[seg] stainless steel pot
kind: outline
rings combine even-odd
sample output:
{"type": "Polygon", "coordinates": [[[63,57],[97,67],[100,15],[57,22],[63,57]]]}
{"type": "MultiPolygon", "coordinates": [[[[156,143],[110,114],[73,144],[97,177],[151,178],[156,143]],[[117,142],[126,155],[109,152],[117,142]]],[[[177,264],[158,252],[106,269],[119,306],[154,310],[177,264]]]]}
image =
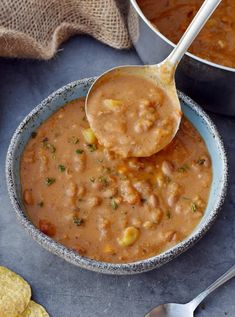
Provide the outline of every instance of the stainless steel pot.
{"type": "MultiPolygon", "coordinates": [[[[186,53],[177,69],[176,76],[176,84],[178,89],[181,90],[207,109],[207,110],[228,115],[235,115],[235,69],[213,63],[198,57],[190,53],[186,53]]],[[[142,60],[146,64],[153,64],[158,63],[167,57],[175,45],[159,32],[144,15],[135,0],[130,0],[130,5],[128,17],[128,26],[130,35],[137,52],[142,60]]]]}

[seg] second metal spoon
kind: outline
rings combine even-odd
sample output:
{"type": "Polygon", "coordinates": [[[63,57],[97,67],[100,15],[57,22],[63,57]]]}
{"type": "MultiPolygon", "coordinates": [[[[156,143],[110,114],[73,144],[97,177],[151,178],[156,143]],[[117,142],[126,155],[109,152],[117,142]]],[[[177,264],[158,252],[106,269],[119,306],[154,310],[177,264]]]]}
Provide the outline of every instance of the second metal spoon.
{"type": "Polygon", "coordinates": [[[209,294],[229,280],[235,276],[235,265],[233,265],[230,269],[219,278],[204,291],[200,294],[194,299],[188,303],[184,304],[170,303],[161,305],[156,307],[148,313],[145,317],[193,317],[194,313],[195,310],[198,306],[209,294]]]}

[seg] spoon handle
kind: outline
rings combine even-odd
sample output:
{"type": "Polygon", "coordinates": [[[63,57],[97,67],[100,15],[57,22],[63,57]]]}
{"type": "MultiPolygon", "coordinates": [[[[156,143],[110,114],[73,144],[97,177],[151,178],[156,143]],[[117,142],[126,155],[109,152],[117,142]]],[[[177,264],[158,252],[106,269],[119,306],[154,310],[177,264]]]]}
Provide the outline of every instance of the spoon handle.
{"type": "Polygon", "coordinates": [[[235,277],[235,265],[233,265],[230,269],[219,278],[213,283],[204,291],[201,293],[194,299],[190,302],[187,304],[190,305],[192,307],[193,311],[197,308],[200,303],[212,292],[229,280],[234,277],[235,277]]]}
{"type": "Polygon", "coordinates": [[[188,49],[191,44],[212,14],[222,0],[205,0],[203,4],[191,23],[177,45],[165,61],[167,61],[174,65],[176,67],[185,53],[188,49]]]}

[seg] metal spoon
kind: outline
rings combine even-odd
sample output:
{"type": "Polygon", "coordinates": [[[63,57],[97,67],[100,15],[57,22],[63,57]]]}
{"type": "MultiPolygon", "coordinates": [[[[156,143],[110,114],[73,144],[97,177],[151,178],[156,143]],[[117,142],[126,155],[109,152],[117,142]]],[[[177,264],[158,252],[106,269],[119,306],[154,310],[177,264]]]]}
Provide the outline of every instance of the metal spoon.
{"type": "MultiPolygon", "coordinates": [[[[155,82],[157,86],[164,90],[170,99],[172,106],[172,114],[175,114],[174,119],[175,123],[171,133],[170,133],[165,137],[164,142],[160,142],[153,148],[149,150],[150,152],[143,150],[144,156],[149,156],[159,151],[171,142],[178,130],[181,119],[181,106],[177,94],[174,77],[176,68],[178,64],[189,47],[202,28],[221,1],[222,0],[206,0],[203,4],[195,17],[177,45],[168,57],[162,62],[156,65],[134,66],[124,66],[116,67],[104,73],[94,82],[89,91],[86,98],[85,109],[88,120],[92,129],[97,136],[100,143],[105,144],[102,140],[105,141],[106,135],[101,134],[101,127],[97,129],[97,124],[94,124],[94,120],[99,120],[98,116],[94,115],[94,108],[92,116],[92,102],[88,102],[93,91],[99,88],[102,83],[113,78],[117,74],[119,76],[127,74],[142,76],[155,82]]],[[[133,153],[133,148],[131,151],[132,156],[141,156],[138,148],[138,154],[133,153]]],[[[144,148],[145,145],[140,141],[139,147],[140,146],[144,148]]],[[[118,146],[122,147],[121,141],[118,146]]],[[[114,141],[119,143],[119,139],[114,141]]],[[[131,148],[131,141],[130,146],[131,148]]]]}
{"type": "Polygon", "coordinates": [[[204,291],[200,294],[194,299],[188,303],[184,304],[180,304],[172,303],[164,304],[156,307],[148,313],[145,317],[192,317],[194,316],[194,312],[195,310],[198,306],[209,294],[229,280],[235,276],[235,265],[234,265],[225,273],[212,284],[204,291]]]}

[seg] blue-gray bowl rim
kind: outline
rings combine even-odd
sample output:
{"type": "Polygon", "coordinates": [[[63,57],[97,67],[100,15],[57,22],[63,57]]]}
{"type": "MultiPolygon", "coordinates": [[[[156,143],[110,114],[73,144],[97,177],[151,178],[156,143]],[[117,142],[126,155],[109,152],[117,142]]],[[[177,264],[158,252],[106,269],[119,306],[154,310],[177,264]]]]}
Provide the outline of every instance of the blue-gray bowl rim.
{"type": "Polygon", "coordinates": [[[72,82],[62,87],[51,94],[39,104],[24,118],[15,131],[13,135],[7,152],[6,161],[6,178],[9,196],[12,204],[16,213],[17,218],[33,239],[50,252],[59,256],[71,263],[82,268],[101,273],[121,275],[135,274],[145,272],[161,266],[168,262],[187,250],[203,237],[214,222],[222,206],[226,196],[228,181],[228,164],[227,157],[223,142],[219,133],[215,125],[203,109],[189,97],[178,90],[178,97],[184,102],[205,121],[211,132],[221,151],[223,163],[223,180],[219,199],[210,214],[207,220],[197,233],[186,239],[170,249],[156,256],[135,262],[117,264],[98,261],[85,257],[55,241],[51,238],[47,236],[37,229],[27,217],[21,207],[15,190],[13,170],[14,164],[14,149],[17,143],[20,138],[21,132],[27,124],[31,117],[35,116],[39,110],[45,107],[53,99],[78,86],[82,86],[88,85],[94,81],[95,77],[86,78],[72,82]]]}

